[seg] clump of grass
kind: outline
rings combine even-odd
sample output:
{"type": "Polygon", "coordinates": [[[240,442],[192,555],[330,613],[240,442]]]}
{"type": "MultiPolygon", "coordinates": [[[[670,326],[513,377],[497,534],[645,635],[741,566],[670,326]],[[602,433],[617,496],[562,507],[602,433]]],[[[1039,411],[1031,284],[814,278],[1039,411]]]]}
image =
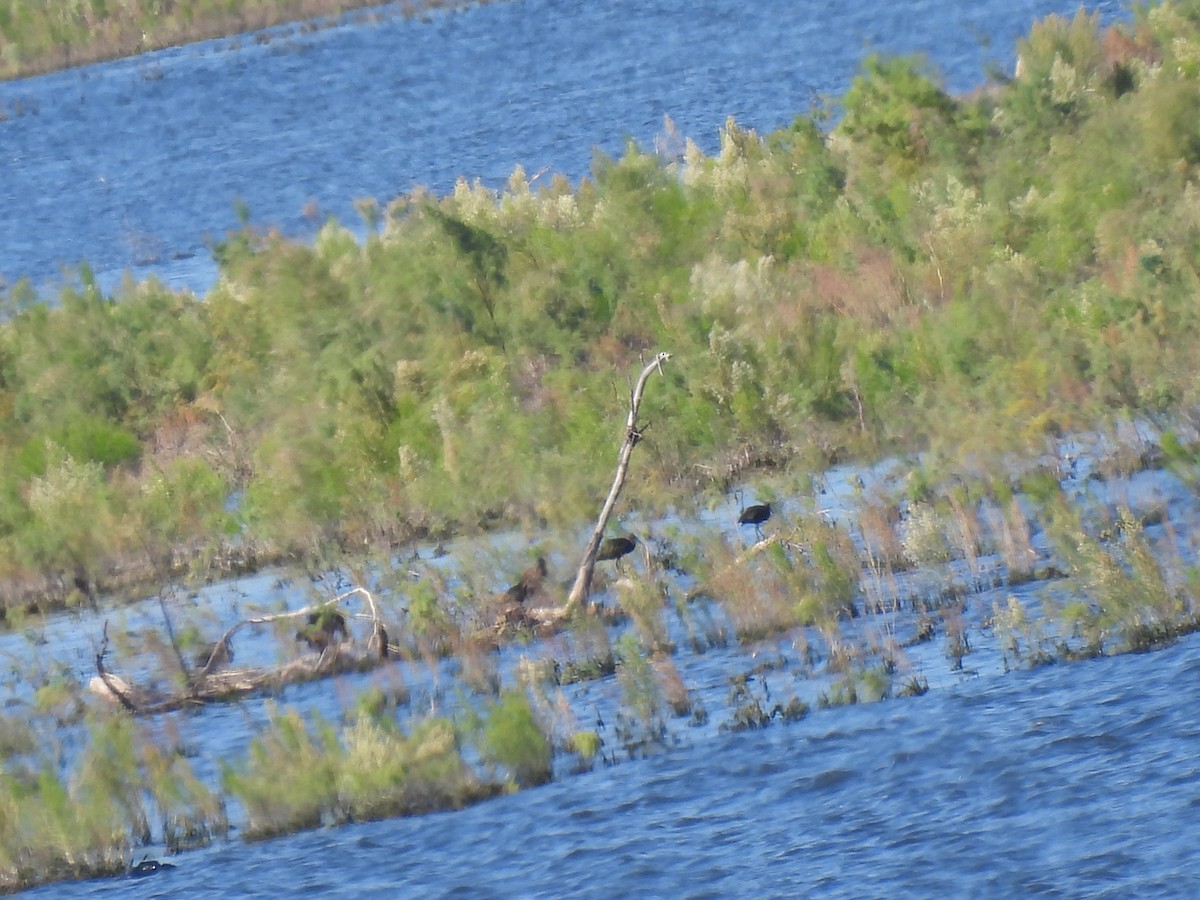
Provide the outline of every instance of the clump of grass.
{"type": "Polygon", "coordinates": [[[478,739],[480,752],[485,761],[504,770],[513,784],[522,787],[535,786],[549,781],[552,777],[552,761],[553,751],[549,737],[537,718],[527,695],[523,691],[507,690],[489,708],[478,739]]]}
{"type": "Polygon", "coordinates": [[[1007,582],[1014,586],[1028,581],[1033,578],[1036,553],[1032,546],[1031,527],[1019,500],[1013,494],[1006,482],[997,482],[998,506],[986,506],[985,513],[991,534],[996,542],[1007,571],[1007,582]]]}
{"type": "Polygon", "coordinates": [[[789,722],[799,721],[808,714],[809,706],[794,695],[785,703],[777,702],[770,706],[770,692],[764,678],[762,682],[763,689],[760,697],[751,687],[752,675],[748,673],[730,678],[729,704],[734,708],[731,717],[720,725],[720,730],[736,732],[764,728],[776,718],[789,722]]]}
{"type": "Polygon", "coordinates": [[[956,604],[941,609],[946,638],[946,655],[951,661],[953,671],[961,671],[963,667],[963,658],[971,652],[967,621],[964,606],[956,604]]]}
{"type": "Polygon", "coordinates": [[[910,697],[921,696],[927,693],[929,689],[928,681],[922,676],[918,674],[914,674],[903,684],[896,694],[897,697],[910,697]]]}
{"type": "Polygon", "coordinates": [[[560,684],[566,685],[582,681],[597,680],[617,673],[618,665],[617,657],[610,652],[602,656],[586,659],[575,659],[567,660],[561,663],[558,678],[560,684]]]}
{"type": "Polygon", "coordinates": [[[936,636],[936,626],[934,618],[926,612],[922,612],[917,618],[915,625],[915,630],[912,637],[906,642],[905,646],[914,646],[931,641],[936,636]]]}
{"type": "Polygon", "coordinates": [[[178,839],[187,827],[210,834],[220,830],[225,817],[219,800],[196,780],[179,756],[150,744],[127,717],[113,716],[88,723],[89,743],[71,770],[63,771],[53,759],[22,764],[9,759],[0,770],[0,892],[18,890],[40,882],[110,875],[124,871],[132,848],[153,840],[148,809],[154,803],[163,817],[163,837],[167,842],[178,839]]]}
{"type": "Polygon", "coordinates": [[[5,772],[0,785],[0,889],[7,894],[44,881],[97,877],[121,872],[132,843],[129,826],[123,819],[119,804],[106,803],[104,798],[78,787],[73,789],[48,765],[39,772],[5,772]]]}
{"type": "Polygon", "coordinates": [[[784,550],[778,543],[758,545],[742,557],[736,557],[727,549],[714,544],[712,555],[706,561],[710,574],[703,581],[703,594],[715,599],[724,613],[737,639],[742,642],[756,641],[792,627],[798,622],[789,591],[779,575],[791,567],[784,550]]]}
{"type": "Polygon", "coordinates": [[[578,756],[584,769],[590,768],[596,758],[600,754],[603,744],[603,740],[595,730],[588,729],[575,732],[571,737],[570,750],[578,756]]]}
{"type": "Polygon", "coordinates": [[[818,708],[827,709],[857,704],[859,700],[857,686],[857,681],[852,675],[847,674],[834,681],[827,690],[822,692],[818,699],[818,708]]]}
{"type": "Polygon", "coordinates": [[[800,598],[796,603],[795,611],[800,623],[821,625],[836,620],[856,617],[858,612],[854,604],[859,582],[860,561],[851,538],[843,529],[811,517],[801,521],[795,537],[805,549],[804,558],[806,565],[795,566],[790,558],[785,571],[790,575],[789,584],[800,598]]]}
{"type": "Polygon", "coordinates": [[[819,696],[818,705],[822,708],[831,708],[840,706],[878,702],[890,696],[893,667],[885,662],[866,667],[850,669],[840,676],[819,696]]]}
{"type": "Polygon", "coordinates": [[[432,718],[420,722],[406,735],[393,720],[362,714],[340,732],[316,714],[308,722],[297,710],[273,711],[261,733],[253,741],[248,756],[223,768],[224,787],[246,808],[248,820],[243,833],[249,841],[342,822],[411,814],[458,807],[494,793],[495,787],[478,779],[462,757],[454,727],[444,719],[432,718]]]}
{"type": "Polygon", "coordinates": [[[654,651],[670,652],[672,648],[663,614],[666,600],[666,589],[664,584],[658,581],[645,578],[621,579],[617,585],[618,598],[622,608],[630,615],[643,643],[654,651]]]}
{"type": "Polygon", "coordinates": [[[1105,530],[1108,540],[1093,538],[1083,525],[1082,515],[1060,502],[1053,506],[1049,531],[1060,553],[1069,563],[1073,578],[1081,587],[1080,596],[1064,605],[1061,613],[1070,632],[1079,635],[1089,652],[1145,650],[1174,638],[1181,624],[1192,614],[1192,602],[1184,587],[1171,583],[1183,581],[1171,574],[1144,534],[1140,518],[1123,509],[1111,527],[1105,530]]]}
{"type": "Polygon", "coordinates": [[[619,714],[618,731],[627,752],[631,754],[662,742],[666,734],[666,727],[662,717],[663,697],[653,668],[644,649],[633,634],[625,634],[618,640],[617,651],[620,661],[617,670],[617,676],[621,691],[621,709],[619,714]]]}
{"type": "Polygon", "coordinates": [[[223,798],[200,780],[182,754],[175,748],[168,750],[153,742],[143,747],[144,781],[161,821],[162,841],[170,852],[209,846],[215,839],[228,837],[229,822],[223,798]]]}
{"type": "Polygon", "coordinates": [[[680,672],[671,657],[660,652],[653,656],[651,664],[656,674],[661,693],[667,705],[675,716],[685,716],[693,713],[694,703],[680,672]]]}
{"type": "Polygon", "coordinates": [[[247,820],[243,833],[247,839],[252,840],[314,828],[333,817],[337,798],[336,774],[342,751],[333,727],[316,716],[311,727],[297,710],[272,709],[267,725],[252,742],[249,755],[240,765],[225,764],[223,779],[225,787],[246,808],[247,820]]]}
{"type": "Polygon", "coordinates": [[[453,726],[447,720],[432,718],[419,722],[407,736],[393,720],[361,716],[343,732],[344,754],[337,755],[335,821],[361,821],[447,809],[458,808],[492,793],[492,789],[475,777],[461,755],[453,726]]]}
{"type": "Polygon", "coordinates": [[[591,616],[584,616],[574,623],[570,636],[570,657],[559,661],[558,674],[559,683],[564,685],[582,681],[594,680],[613,675],[617,671],[618,659],[611,645],[608,633],[602,622],[591,616]]]}
{"type": "Polygon", "coordinates": [[[1025,607],[1017,597],[1010,595],[1003,606],[997,601],[993,603],[993,612],[990,620],[993,631],[999,642],[1005,671],[1009,669],[1011,663],[1023,663],[1031,669],[1054,661],[1054,655],[1046,648],[1045,621],[1043,617],[1030,617],[1025,607]]]}

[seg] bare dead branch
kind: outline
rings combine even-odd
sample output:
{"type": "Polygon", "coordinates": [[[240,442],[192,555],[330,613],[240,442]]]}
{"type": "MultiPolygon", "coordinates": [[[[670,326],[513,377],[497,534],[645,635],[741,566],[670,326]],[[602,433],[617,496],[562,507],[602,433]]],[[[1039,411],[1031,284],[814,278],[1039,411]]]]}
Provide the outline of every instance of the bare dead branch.
{"type": "Polygon", "coordinates": [[[152,715],[202,703],[234,698],[272,687],[320,678],[341,672],[367,671],[386,662],[389,656],[380,649],[379,642],[386,646],[386,635],[373,596],[365,588],[355,587],[331,599],[289,612],[251,617],[235,624],[222,635],[216,646],[228,646],[234,634],[243,627],[299,618],[333,606],[356,594],[365,597],[371,614],[358,614],[355,618],[370,619],[373,625],[371,642],[366,645],[374,651],[366,654],[322,654],[317,660],[299,659],[277,669],[207,672],[220,654],[214,649],[202,674],[185,691],[173,694],[154,694],[129,685],[122,679],[105,671],[104,660],[108,645],[107,621],[96,660],[100,684],[92,687],[93,691],[118,702],[132,714],[152,715]]]}
{"type": "Polygon", "coordinates": [[[120,684],[118,679],[108,673],[104,664],[104,658],[107,652],[109,641],[107,619],[103,624],[102,641],[96,655],[96,664],[98,675],[112,697],[116,698],[123,708],[132,713],[137,713],[137,708],[128,695],[127,690],[120,684]]]}
{"type": "Polygon", "coordinates": [[[663,373],[662,365],[672,357],[669,352],[659,352],[643,369],[630,395],[628,416],[614,480],[586,549],[573,586],[564,609],[564,616],[568,616],[585,604],[590,594],[597,553],[610,517],[625,482],[633,449],[641,440],[646,426],[638,425],[638,412],[648,378],[656,371],[663,373]]]}
{"type": "MultiPolygon", "coordinates": [[[[374,623],[379,624],[378,612],[373,598],[369,591],[361,587],[355,587],[329,600],[307,606],[299,610],[253,617],[242,620],[229,628],[221,637],[217,643],[216,648],[227,647],[234,634],[244,627],[251,625],[266,624],[278,621],[299,618],[338,605],[351,596],[358,594],[365,597],[371,609],[371,618],[374,623]]],[[[207,675],[219,656],[215,648],[201,674],[207,675]]]]}

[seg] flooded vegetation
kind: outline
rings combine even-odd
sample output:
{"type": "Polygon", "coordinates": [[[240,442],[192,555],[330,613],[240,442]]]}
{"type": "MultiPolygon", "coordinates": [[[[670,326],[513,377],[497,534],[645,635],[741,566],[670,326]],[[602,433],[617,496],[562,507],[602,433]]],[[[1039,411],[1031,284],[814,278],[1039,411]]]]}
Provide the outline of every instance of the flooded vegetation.
{"type": "Polygon", "coordinates": [[[5,291],[0,348],[0,575],[7,702],[0,734],[0,889],[119,873],[158,875],[158,855],[333,826],[456,808],[722,735],[808,720],[834,709],[920,697],[965,679],[1163,647],[1200,628],[1195,536],[1200,421],[1196,417],[1197,152],[1183,115],[1200,101],[1200,14],[1187,2],[1135,8],[1129,25],[1103,29],[1086,13],[1038,22],[1021,46],[1019,74],[967,98],[947,95],[919,60],[870,58],[841,102],[765,137],[729,121],[711,158],[665,123],[661,143],[597,161],[583,184],[516,171],[500,193],[464,180],[445,198],[419,191],[388,204],[361,202],[365,240],[331,220],[309,246],[243,226],[214,245],[221,279],[203,299],[148,280],[105,294],[91,277],[49,299],[20,284],[5,291]]]}

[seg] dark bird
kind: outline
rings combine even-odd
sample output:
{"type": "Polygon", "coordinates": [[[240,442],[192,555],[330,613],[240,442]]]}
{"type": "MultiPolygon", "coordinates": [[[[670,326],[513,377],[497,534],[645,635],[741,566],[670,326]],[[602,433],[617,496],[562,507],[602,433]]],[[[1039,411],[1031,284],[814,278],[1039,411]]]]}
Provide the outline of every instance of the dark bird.
{"type": "Polygon", "coordinates": [[[308,614],[306,627],[296,633],[295,640],[305,642],[311,650],[324,653],[327,648],[348,636],[346,620],[343,614],[335,609],[328,608],[308,614]]]}
{"type": "Polygon", "coordinates": [[[130,877],[139,878],[158,873],[158,872],[176,868],[175,864],[167,862],[161,862],[145,856],[141,861],[131,866],[128,873],[130,877]]]}
{"type": "Polygon", "coordinates": [[[597,552],[596,561],[605,561],[614,560],[619,570],[621,566],[620,559],[632,552],[637,544],[638,540],[633,534],[624,537],[608,538],[602,542],[597,552]]]}
{"type": "Polygon", "coordinates": [[[380,659],[385,659],[389,658],[388,633],[382,623],[376,621],[374,625],[371,641],[373,647],[376,651],[380,659]]]}
{"type": "Polygon", "coordinates": [[[523,572],[517,582],[507,589],[505,596],[506,600],[514,603],[523,604],[527,598],[537,592],[540,588],[548,570],[544,557],[539,556],[533,566],[523,572]]]}
{"type": "Polygon", "coordinates": [[[234,651],[231,641],[218,641],[204,643],[195,653],[193,660],[196,667],[203,670],[214,670],[233,661],[234,657],[234,651]]]}
{"type": "Polygon", "coordinates": [[[740,514],[738,520],[738,525],[753,525],[760,541],[763,537],[761,525],[771,518],[772,511],[769,503],[763,503],[749,506],[743,509],[740,514]]]}

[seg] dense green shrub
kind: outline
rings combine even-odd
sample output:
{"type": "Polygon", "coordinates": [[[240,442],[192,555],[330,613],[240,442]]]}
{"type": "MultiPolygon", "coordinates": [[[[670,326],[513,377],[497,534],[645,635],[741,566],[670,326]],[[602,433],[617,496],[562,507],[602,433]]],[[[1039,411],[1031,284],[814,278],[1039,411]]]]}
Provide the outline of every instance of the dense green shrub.
{"type": "Polygon", "coordinates": [[[526,694],[518,690],[508,690],[488,710],[479,741],[484,760],[503,769],[517,785],[526,786],[538,785],[550,780],[552,773],[552,749],[549,739],[537,718],[526,694]]]}

